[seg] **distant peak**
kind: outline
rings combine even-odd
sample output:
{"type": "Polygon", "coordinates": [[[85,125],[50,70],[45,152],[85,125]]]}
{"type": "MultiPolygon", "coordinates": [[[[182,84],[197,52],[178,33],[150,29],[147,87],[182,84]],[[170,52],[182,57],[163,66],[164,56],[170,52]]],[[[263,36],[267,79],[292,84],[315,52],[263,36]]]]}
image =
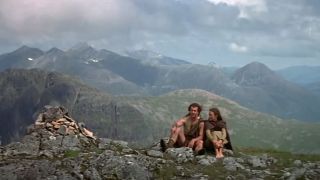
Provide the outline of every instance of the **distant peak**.
{"type": "Polygon", "coordinates": [[[33,49],[34,48],[32,48],[28,46],[24,45],[22,46],[15,51],[18,52],[22,52],[33,49]]]}
{"type": "Polygon", "coordinates": [[[22,45],[19,49],[18,47],[18,51],[20,49],[30,49],[32,48],[26,45],[22,45]]]}
{"type": "Polygon", "coordinates": [[[253,62],[252,62],[246,65],[247,66],[261,67],[268,68],[269,69],[265,64],[255,61],[253,62]]]}
{"type": "Polygon", "coordinates": [[[93,48],[86,42],[80,42],[76,44],[72,47],[71,48],[70,50],[85,50],[83,49],[93,48]]]}
{"type": "Polygon", "coordinates": [[[239,69],[239,71],[250,71],[252,73],[259,73],[257,74],[266,73],[272,73],[273,75],[273,71],[264,64],[259,62],[252,62],[239,69]]]}
{"type": "Polygon", "coordinates": [[[236,83],[239,84],[247,86],[254,86],[263,84],[267,84],[277,79],[282,79],[278,77],[277,76],[271,69],[269,69],[265,64],[258,62],[252,62],[239,69],[233,74],[232,79],[235,80],[236,83]]]}
{"type": "Polygon", "coordinates": [[[182,60],[166,56],[156,52],[143,49],[139,50],[133,51],[127,51],[126,54],[131,57],[142,60],[145,63],[151,64],[166,65],[177,65],[186,64],[190,64],[190,63],[184,60],[182,60]]]}
{"type": "Polygon", "coordinates": [[[127,51],[126,54],[130,55],[128,56],[132,55],[138,57],[142,58],[141,57],[147,58],[145,57],[152,58],[157,58],[162,57],[164,56],[156,52],[148,50],[142,49],[141,50],[131,51],[127,51]]]}
{"type": "Polygon", "coordinates": [[[43,51],[37,48],[34,48],[24,45],[22,46],[16,50],[12,52],[15,53],[19,53],[17,54],[26,53],[30,53],[43,54],[43,51]]]}
{"type": "Polygon", "coordinates": [[[64,52],[62,50],[55,47],[52,48],[45,53],[50,54],[55,53],[59,53],[64,52]]]}

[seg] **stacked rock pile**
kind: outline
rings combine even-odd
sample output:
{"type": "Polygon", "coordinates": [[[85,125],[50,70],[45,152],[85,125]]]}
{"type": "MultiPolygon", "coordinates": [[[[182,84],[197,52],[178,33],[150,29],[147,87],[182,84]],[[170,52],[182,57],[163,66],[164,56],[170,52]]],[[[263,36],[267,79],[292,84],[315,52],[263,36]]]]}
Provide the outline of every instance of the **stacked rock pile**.
{"type": "Polygon", "coordinates": [[[60,106],[55,107],[49,106],[45,106],[43,112],[39,114],[36,120],[33,128],[35,129],[44,128],[54,134],[67,135],[76,135],[81,134],[87,137],[91,138],[96,139],[93,135],[93,133],[87,129],[85,127],[84,123],[78,123],[69,116],[68,112],[64,107],[60,106]]]}

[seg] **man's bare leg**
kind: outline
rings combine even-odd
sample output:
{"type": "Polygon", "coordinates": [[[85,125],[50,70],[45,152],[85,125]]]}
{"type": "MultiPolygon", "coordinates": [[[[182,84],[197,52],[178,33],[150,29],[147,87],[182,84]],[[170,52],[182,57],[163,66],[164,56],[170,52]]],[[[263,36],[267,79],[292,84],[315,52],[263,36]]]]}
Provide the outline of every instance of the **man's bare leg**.
{"type": "Polygon", "coordinates": [[[176,144],[176,142],[180,145],[184,145],[186,141],[186,137],[185,137],[183,128],[181,127],[177,128],[176,127],[175,136],[176,134],[176,139],[173,139],[176,144]]]}
{"type": "Polygon", "coordinates": [[[160,142],[161,147],[163,152],[168,148],[173,148],[175,143],[178,142],[178,144],[184,144],[184,143],[186,140],[184,133],[183,128],[179,127],[172,127],[170,137],[167,143],[165,143],[162,139],[160,142]]]}
{"type": "Polygon", "coordinates": [[[196,141],[195,154],[198,155],[202,155],[206,152],[205,151],[203,147],[203,143],[205,143],[201,140],[197,140],[199,141],[196,141]]]}
{"type": "Polygon", "coordinates": [[[203,149],[203,141],[202,140],[198,140],[197,142],[196,140],[195,147],[195,151],[198,152],[199,150],[203,149]]]}

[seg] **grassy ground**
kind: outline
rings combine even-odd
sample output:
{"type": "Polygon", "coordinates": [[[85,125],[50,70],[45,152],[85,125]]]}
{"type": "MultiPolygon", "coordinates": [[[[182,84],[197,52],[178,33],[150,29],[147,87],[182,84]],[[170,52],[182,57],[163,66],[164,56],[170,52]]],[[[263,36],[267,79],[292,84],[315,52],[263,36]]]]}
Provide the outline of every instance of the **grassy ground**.
{"type": "MultiPolygon", "coordinates": [[[[225,179],[229,176],[238,179],[250,179],[253,171],[265,170],[271,172],[263,179],[278,179],[282,177],[286,168],[295,167],[294,162],[296,160],[301,160],[302,163],[313,162],[320,161],[320,154],[295,154],[288,152],[271,149],[247,148],[236,148],[235,153],[233,157],[245,159],[243,155],[244,154],[252,156],[260,156],[265,154],[269,157],[273,157],[277,160],[276,163],[270,165],[266,168],[255,168],[251,167],[245,163],[240,163],[246,166],[246,170],[248,168],[252,171],[250,174],[245,170],[239,169],[236,171],[228,171],[224,166],[222,159],[217,160],[214,164],[207,166],[201,165],[195,162],[190,162],[177,166],[173,164],[168,163],[161,169],[158,170],[156,179],[169,179],[173,177],[185,178],[187,179],[197,174],[201,174],[206,176],[210,179],[225,179]]],[[[214,156],[215,155],[210,153],[206,155],[214,156]]]]}

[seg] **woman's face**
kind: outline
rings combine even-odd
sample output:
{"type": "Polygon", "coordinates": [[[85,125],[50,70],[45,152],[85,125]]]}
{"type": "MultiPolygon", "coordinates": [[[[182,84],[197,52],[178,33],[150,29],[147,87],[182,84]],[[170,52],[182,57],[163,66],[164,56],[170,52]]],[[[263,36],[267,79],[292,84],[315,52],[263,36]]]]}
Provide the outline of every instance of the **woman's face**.
{"type": "Polygon", "coordinates": [[[209,112],[208,116],[209,114],[209,120],[211,120],[216,121],[217,119],[217,118],[214,112],[210,111],[209,112]]]}

